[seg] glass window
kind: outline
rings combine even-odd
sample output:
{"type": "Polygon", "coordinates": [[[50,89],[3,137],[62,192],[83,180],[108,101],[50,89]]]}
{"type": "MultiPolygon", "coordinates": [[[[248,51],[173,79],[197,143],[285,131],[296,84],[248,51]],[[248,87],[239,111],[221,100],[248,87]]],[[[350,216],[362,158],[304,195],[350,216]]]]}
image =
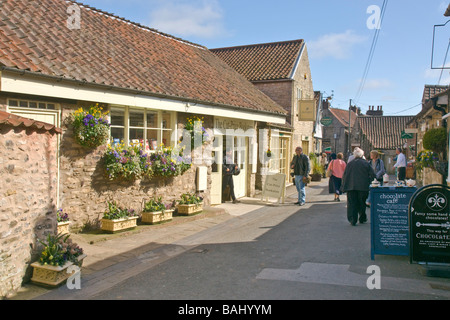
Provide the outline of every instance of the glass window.
{"type": "Polygon", "coordinates": [[[163,111],[157,111],[140,109],[116,108],[112,108],[110,113],[111,121],[111,132],[112,142],[114,143],[121,140],[126,140],[130,143],[145,143],[146,148],[152,150],[156,150],[162,143],[167,146],[172,145],[172,133],[175,128],[173,128],[175,121],[175,113],[163,111]]]}
{"type": "Polygon", "coordinates": [[[56,110],[56,104],[36,101],[21,100],[9,99],[8,102],[8,106],[11,107],[31,108],[34,109],[41,109],[56,110]]]}

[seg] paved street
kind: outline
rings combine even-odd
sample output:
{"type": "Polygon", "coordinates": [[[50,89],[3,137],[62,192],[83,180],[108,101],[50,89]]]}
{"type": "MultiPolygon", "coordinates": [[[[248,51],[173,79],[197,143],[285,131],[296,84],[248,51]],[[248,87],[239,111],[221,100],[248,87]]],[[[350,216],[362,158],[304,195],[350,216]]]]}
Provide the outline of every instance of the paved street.
{"type": "MultiPolygon", "coordinates": [[[[85,245],[85,251],[91,259],[83,269],[80,289],[70,290],[65,286],[41,294],[34,299],[117,299],[210,300],[253,299],[257,300],[340,299],[450,299],[450,279],[428,277],[423,275],[422,268],[418,265],[409,263],[409,257],[375,255],[375,261],[370,260],[370,223],[353,227],[346,221],[346,196],[341,197],[342,202],[334,202],[328,193],[327,180],[313,183],[307,188],[307,205],[300,207],[293,204],[297,199],[294,187],[289,187],[286,203],[281,205],[263,205],[259,199],[244,199],[241,204],[235,205],[227,203],[216,208],[217,214],[178,224],[168,224],[127,236],[118,237],[85,245]],[[370,265],[379,266],[381,274],[381,289],[368,290],[367,285],[368,275],[367,270],[370,265]],[[118,252],[129,245],[128,252],[118,252]],[[220,214],[219,210],[224,208],[227,212],[220,214]]],[[[83,241],[82,236],[74,235],[78,240],[83,241]]]]}

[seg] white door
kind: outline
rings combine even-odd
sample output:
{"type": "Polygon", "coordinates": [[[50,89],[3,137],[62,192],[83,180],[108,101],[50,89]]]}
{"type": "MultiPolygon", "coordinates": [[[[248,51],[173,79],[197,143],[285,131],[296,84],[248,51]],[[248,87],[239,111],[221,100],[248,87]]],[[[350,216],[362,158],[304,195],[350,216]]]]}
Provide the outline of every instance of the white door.
{"type": "Polygon", "coordinates": [[[216,204],[221,204],[222,196],[222,175],[223,153],[223,136],[216,134],[214,138],[212,153],[212,157],[214,162],[212,165],[211,180],[211,204],[215,205],[216,204]]]}
{"type": "Polygon", "coordinates": [[[248,138],[244,137],[235,137],[234,142],[233,151],[234,149],[234,162],[239,166],[240,170],[240,174],[237,176],[233,176],[234,190],[236,198],[240,198],[246,196],[247,184],[247,169],[248,163],[247,159],[248,155],[247,144],[246,142],[248,138]]]}

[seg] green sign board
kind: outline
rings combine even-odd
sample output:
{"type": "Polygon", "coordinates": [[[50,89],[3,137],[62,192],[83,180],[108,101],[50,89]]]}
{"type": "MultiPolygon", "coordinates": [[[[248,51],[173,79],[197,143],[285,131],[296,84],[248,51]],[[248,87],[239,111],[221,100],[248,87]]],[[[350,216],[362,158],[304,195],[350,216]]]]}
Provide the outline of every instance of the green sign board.
{"type": "Polygon", "coordinates": [[[413,134],[411,133],[405,133],[405,131],[402,131],[401,135],[401,139],[413,139],[413,134]]]}
{"type": "Polygon", "coordinates": [[[326,126],[330,126],[332,124],[333,120],[331,117],[323,117],[320,122],[322,125],[326,126]]]}

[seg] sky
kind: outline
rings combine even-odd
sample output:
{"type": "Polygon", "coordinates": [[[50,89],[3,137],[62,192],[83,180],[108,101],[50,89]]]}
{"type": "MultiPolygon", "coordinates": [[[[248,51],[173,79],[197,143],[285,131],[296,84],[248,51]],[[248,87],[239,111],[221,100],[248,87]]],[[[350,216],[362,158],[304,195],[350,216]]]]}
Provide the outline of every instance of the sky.
{"type": "Polygon", "coordinates": [[[450,52],[446,55],[450,42],[450,17],[445,17],[444,13],[449,4],[449,0],[216,0],[78,0],[83,3],[211,49],[215,48],[301,39],[305,40],[308,52],[314,90],[322,92],[325,97],[332,97],[331,103],[334,108],[348,109],[350,101],[365,113],[370,105],[383,106],[384,115],[415,115],[420,112],[424,85],[450,85],[450,69],[439,69],[443,65],[450,68],[450,52]]]}

